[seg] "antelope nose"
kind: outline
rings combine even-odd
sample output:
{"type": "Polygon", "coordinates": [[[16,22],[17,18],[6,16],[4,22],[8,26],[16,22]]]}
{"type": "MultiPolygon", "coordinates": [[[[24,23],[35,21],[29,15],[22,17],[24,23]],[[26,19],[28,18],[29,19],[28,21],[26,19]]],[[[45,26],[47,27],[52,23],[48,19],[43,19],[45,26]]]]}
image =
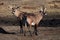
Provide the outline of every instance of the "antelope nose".
{"type": "Polygon", "coordinates": [[[13,14],[14,14],[14,12],[10,12],[13,14]]]}

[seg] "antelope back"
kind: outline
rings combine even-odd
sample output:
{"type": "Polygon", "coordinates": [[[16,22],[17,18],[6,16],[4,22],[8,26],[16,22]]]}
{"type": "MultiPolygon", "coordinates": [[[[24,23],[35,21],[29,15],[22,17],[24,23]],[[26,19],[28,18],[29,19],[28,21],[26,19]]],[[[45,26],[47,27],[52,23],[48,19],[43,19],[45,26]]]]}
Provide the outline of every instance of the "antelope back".
{"type": "Polygon", "coordinates": [[[28,24],[33,25],[34,23],[34,25],[39,23],[39,21],[44,17],[39,13],[33,14],[29,14],[28,12],[27,19],[28,24]]]}

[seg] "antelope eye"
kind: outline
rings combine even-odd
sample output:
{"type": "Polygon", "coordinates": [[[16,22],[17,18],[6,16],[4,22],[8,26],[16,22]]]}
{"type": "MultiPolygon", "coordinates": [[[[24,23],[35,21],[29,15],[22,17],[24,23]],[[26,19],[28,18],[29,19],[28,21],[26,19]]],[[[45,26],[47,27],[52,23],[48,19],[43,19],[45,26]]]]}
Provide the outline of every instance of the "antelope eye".
{"type": "Polygon", "coordinates": [[[15,10],[12,11],[15,12],[15,10]]]}

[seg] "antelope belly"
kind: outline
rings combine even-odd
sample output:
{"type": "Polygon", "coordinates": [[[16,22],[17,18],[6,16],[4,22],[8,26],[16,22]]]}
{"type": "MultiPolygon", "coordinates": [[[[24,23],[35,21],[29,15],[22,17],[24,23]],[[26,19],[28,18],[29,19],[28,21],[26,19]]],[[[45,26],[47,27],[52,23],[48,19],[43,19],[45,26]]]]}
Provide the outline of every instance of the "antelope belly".
{"type": "Polygon", "coordinates": [[[35,25],[34,21],[33,23],[32,21],[32,25],[35,25]]]}

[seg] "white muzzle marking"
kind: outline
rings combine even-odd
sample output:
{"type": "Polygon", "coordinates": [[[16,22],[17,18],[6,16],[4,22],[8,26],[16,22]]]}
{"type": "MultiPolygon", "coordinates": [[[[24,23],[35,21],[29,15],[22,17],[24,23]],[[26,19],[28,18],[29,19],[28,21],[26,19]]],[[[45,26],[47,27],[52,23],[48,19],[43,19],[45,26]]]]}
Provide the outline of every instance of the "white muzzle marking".
{"type": "Polygon", "coordinates": [[[45,15],[47,15],[46,13],[45,15]]]}

